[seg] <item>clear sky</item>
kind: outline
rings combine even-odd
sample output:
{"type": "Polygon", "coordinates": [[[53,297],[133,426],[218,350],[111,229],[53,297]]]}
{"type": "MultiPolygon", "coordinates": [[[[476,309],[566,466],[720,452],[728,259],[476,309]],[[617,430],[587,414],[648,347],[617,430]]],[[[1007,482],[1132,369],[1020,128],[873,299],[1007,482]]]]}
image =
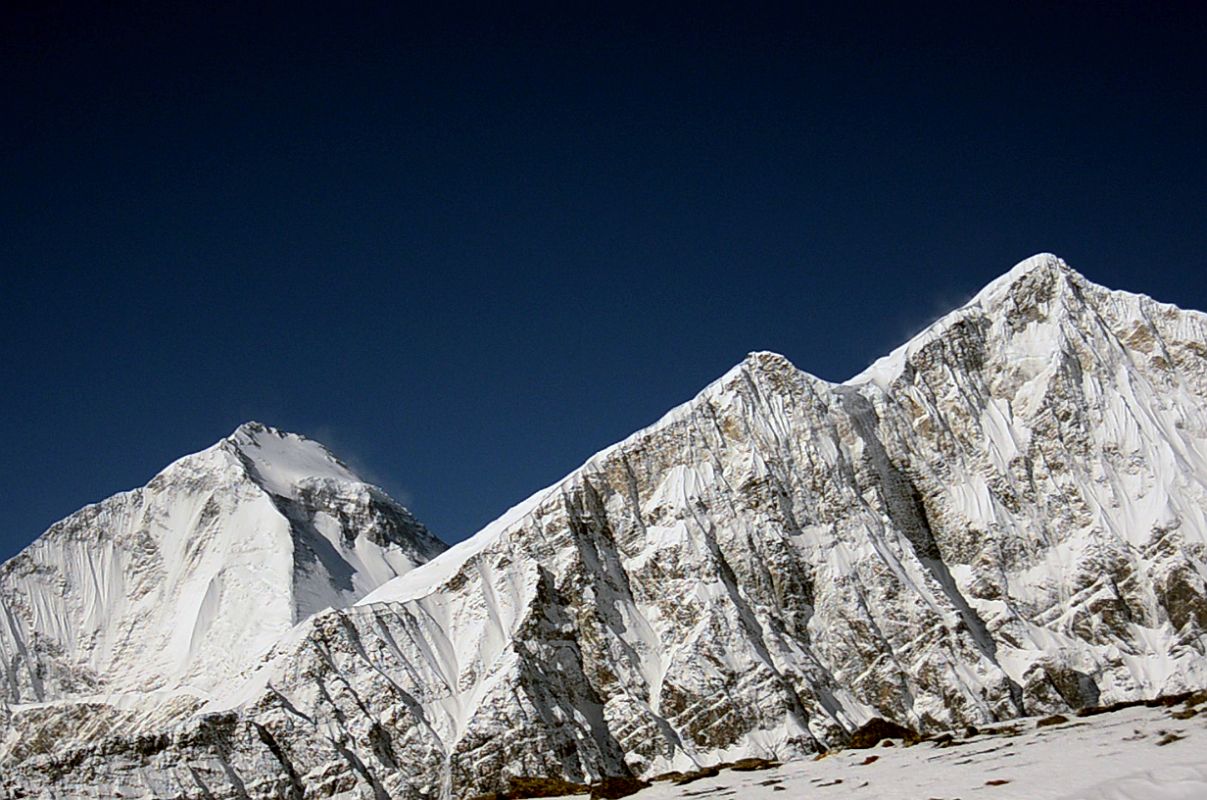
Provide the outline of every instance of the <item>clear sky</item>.
{"type": "Polygon", "coordinates": [[[823,378],[844,380],[1027,255],[1054,250],[1094,281],[1207,310],[1207,28],[1202,4],[1151,3],[987,4],[812,12],[720,8],[650,12],[664,4],[569,12],[551,4],[492,15],[470,5],[427,16],[337,4],[217,11],[185,4],[133,4],[99,12],[42,2],[5,6],[0,51],[4,102],[0,138],[0,507],[0,559],[16,552],[56,519],[116,491],[140,485],[174,458],[209,445],[249,418],[315,436],[409,505],[439,536],[454,542],[700,389],[753,349],[773,349],[823,378]]]}

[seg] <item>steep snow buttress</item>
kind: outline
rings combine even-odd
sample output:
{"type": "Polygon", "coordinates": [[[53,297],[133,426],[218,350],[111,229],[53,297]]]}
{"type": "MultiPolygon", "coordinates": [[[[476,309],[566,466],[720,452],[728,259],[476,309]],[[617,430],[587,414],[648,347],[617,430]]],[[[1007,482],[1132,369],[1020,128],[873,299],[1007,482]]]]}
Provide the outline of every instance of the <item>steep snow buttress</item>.
{"type": "Polygon", "coordinates": [[[0,569],[0,700],[12,704],[125,693],[188,691],[204,696],[233,677],[255,655],[298,622],[321,608],[348,606],[380,584],[423,563],[444,547],[404,509],[376,488],[363,483],[319,443],[250,422],[209,449],[177,460],[143,487],[87,507],[60,522],[0,569]]]}
{"type": "Polygon", "coordinates": [[[33,792],[105,784],[130,796],[247,797],[461,797],[508,789],[514,777],[554,777],[577,783],[654,774],[748,756],[785,758],[842,743],[857,726],[877,715],[926,730],[1207,686],[1203,633],[1207,622],[1207,316],[1093,285],[1051,255],[1025,261],[904,346],[843,385],[815,379],[776,354],[756,352],[692,400],[521,504],[470,540],[371,592],[356,605],[315,615],[280,640],[258,666],[190,718],[144,747],[127,735],[14,760],[10,784],[33,792]]]}

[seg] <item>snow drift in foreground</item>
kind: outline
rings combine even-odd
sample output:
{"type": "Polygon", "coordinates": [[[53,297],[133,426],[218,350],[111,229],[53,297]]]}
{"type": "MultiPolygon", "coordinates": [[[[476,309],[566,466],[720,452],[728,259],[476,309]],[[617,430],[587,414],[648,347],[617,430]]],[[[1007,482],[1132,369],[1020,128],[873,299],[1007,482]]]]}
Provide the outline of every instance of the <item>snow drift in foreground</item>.
{"type": "MultiPolygon", "coordinates": [[[[471,539],[371,591],[357,603],[307,617],[200,707],[148,715],[142,706],[92,700],[83,728],[79,702],[7,705],[3,787],[43,796],[455,798],[509,790],[518,778],[619,784],[746,757],[785,760],[844,745],[858,728],[879,717],[922,733],[1161,695],[1207,686],[1207,316],[1092,284],[1052,255],[1027,260],[902,347],[843,385],[819,380],[772,353],[754,353],[699,395],[516,507],[471,539]]],[[[294,604],[291,620],[320,604],[294,604]]]]}
{"type": "MultiPolygon", "coordinates": [[[[1085,719],[1072,718],[1057,725],[1037,727],[1035,719],[1021,720],[965,737],[904,747],[899,739],[891,746],[836,752],[820,760],[799,760],[778,768],[750,771],[727,771],[683,784],[661,782],[632,796],[631,800],[677,800],[681,798],[759,800],[841,800],[982,798],[986,800],[1200,800],[1207,797],[1207,765],[1201,755],[1207,751],[1207,715],[1176,719],[1188,711],[1180,706],[1168,709],[1137,708],[1085,719]]],[[[568,795],[564,800],[582,800],[582,795],[568,795]]]]}

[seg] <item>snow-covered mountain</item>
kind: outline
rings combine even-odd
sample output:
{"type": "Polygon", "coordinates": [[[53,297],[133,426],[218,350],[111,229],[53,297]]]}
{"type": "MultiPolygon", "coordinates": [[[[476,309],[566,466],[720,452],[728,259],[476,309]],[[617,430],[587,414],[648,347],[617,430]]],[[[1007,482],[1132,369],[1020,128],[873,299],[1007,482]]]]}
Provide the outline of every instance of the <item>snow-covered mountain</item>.
{"type": "MultiPolygon", "coordinates": [[[[772,353],[754,353],[695,398],[519,505],[472,538],[370,592],[354,605],[314,614],[278,638],[270,651],[196,710],[152,717],[98,701],[90,713],[111,723],[80,732],[63,704],[10,704],[2,786],[14,792],[135,797],[463,797],[509,789],[532,777],[616,788],[638,778],[751,756],[783,759],[838,745],[876,716],[925,731],[1207,687],[1207,316],[1094,285],[1052,255],[1023,262],[898,350],[843,385],[819,380],[772,353]]],[[[294,603],[295,620],[325,602],[294,603]]]]}
{"type": "Polygon", "coordinates": [[[0,569],[0,700],[13,705],[126,694],[123,704],[146,703],[143,696],[194,704],[234,677],[253,657],[316,610],[348,606],[378,586],[430,559],[445,548],[400,505],[358,478],[319,443],[250,422],[214,446],[174,462],[143,487],[87,507],[60,522],[0,569]]]}

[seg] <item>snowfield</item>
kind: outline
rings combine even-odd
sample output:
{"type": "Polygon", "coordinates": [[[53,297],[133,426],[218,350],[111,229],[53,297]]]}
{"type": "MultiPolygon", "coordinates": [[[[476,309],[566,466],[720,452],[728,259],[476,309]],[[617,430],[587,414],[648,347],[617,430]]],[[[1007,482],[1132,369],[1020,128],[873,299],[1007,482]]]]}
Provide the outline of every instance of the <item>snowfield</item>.
{"type": "MultiPolygon", "coordinates": [[[[1207,705],[1200,703],[1197,715],[1182,720],[1171,716],[1191,713],[1183,703],[1169,708],[1136,707],[1085,718],[1070,716],[1065,723],[1037,727],[1038,718],[1026,718],[944,743],[931,741],[905,747],[899,739],[888,746],[836,751],[814,759],[794,761],[771,769],[752,771],[722,770],[719,775],[679,784],[663,780],[631,796],[632,800],[798,800],[1155,800],[1202,800],[1207,797],[1207,705]]],[[[567,800],[581,800],[582,795],[566,795],[567,800]]]]}

